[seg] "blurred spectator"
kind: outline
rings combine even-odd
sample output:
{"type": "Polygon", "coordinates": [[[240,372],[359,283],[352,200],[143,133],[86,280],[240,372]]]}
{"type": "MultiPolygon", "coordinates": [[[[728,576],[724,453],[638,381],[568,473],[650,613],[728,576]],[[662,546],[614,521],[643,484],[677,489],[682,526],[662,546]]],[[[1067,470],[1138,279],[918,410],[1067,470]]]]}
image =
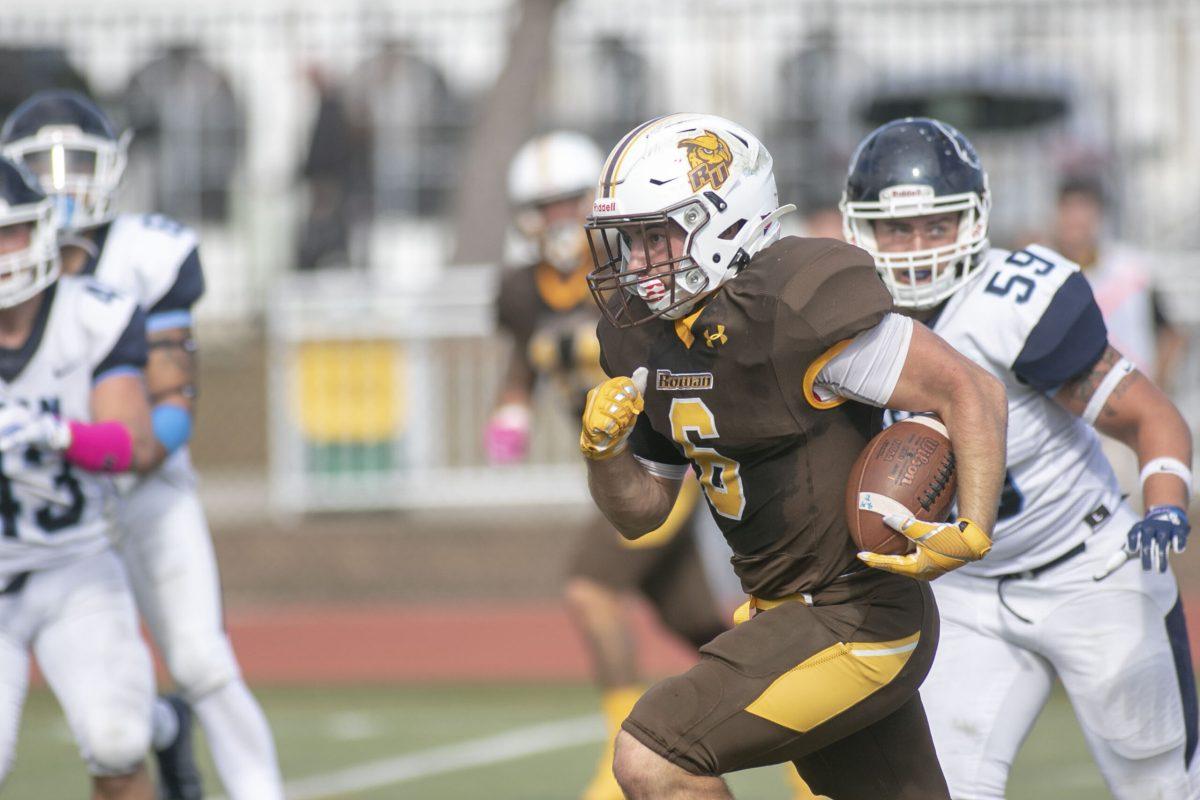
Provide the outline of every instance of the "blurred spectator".
{"type": "Polygon", "coordinates": [[[135,133],[132,157],[148,160],[153,171],[154,207],[162,213],[190,222],[226,220],[228,213],[230,180],[239,160],[244,137],[244,116],[227,79],[205,60],[196,45],[179,44],[142,67],[130,79],[125,98],[129,123],[135,133]]]}
{"type": "MultiPolygon", "coordinates": [[[[769,121],[770,149],[773,154],[781,201],[796,203],[807,218],[814,209],[826,207],[838,216],[836,239],[841,237],[840,213],[836,209],[836,199],[831,202],[828,196],[829,187],[840,187],[844,182],[845,165],[849,158],[840,124],[834,120],[844,115],[845,92],[839,69],[839,42],[831,28],[819,27],[807,36],[802,47],[781,64],[779,76],[779,94],[782,99],[775,117],[769,121]],[[841,114],[832,113],[834,102],[842,102],[841,114]]],[[[827,224],[821,230],[833,230],[827,224]]]]}
{"type": "Polygon", "coordinates": [[[1184,336],[1165,316],[1161,299],[1153,284],[1153,277],[1144,258],[1132,248],[1107,236],[1105,232],[1106,197],[1100,181],[1092,177],[1071,176],[1060,182],[1053,245],[1063,255],[1079,264],[1091,284],[1109,330],[1110,343],[1162,388],[1170,390],[1171,380],[1183,354],[1186,343],[1184,336]]]}
{"type": "Polygon", "coordinates": [[[307,156],[300,175],[308,190],[308,219],[301,228],[297,254],[297,269],[306,270],[349,263],[349,234],[355,221],[365,221],[368,211],[365,195],[354,190],[367,184],[368,174],[366,147],[361,136],[362,126],[354,126],[348,118],[344,98],[314,67],[306,74],[318,95],[317,111],[307,156]]]}
{"type": "Polygon", "coordinates": [[[92,94],[84,77],[71,65],[62,49],[55,47],[0,47],[0,74],[5,77],[0,83],[0,119],[6,118],[19,104],[37,91],[48,89],[74,89],[88,96],[92,94]]]}
{"type": "Polygon", "coordinates": [[[589,113],[593,122],[591,126],[594,138],[605,148],[615,145],[619,138],[652,115],[649,111],[648,69],[645,58],[636,52],[623,40],[616,36],[604,36],[597,41],[593,75],[594,82],[589,101],[589,113]]]}
{"type": "Polygon", "coordinates": [[[836,200],[826,200],[819,202],[813,202],[802,208],[803,215],[802,226],[802,235],[811,238],[827,238],[843,240],[843,218],[836,200]]]}
{"type": "Polygon", "coordinates": [[[430,216],[444,212],[455,181],[455,168],[466,121],[464,113],[439,69],[418,55],[410,42],[392,39],[384,41],[379,53],[365,61],[350,78],[345,92],[346,116],[357,129],[350,132],[351,139],[362,144],[368,160],[367,182],[362,184],[370,214],[399,213],[406,215],[430,216]]]}

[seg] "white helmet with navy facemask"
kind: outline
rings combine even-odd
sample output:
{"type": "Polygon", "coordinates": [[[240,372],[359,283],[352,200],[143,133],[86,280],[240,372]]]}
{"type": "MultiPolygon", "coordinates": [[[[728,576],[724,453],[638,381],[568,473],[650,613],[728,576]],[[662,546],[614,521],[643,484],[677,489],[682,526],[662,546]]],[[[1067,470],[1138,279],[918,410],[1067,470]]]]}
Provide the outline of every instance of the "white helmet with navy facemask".
{"type": "Polygon", "coordinates": [[[637,325],[656,318],[681,319],[694,309],[701,299],[735,276],[755,254],[779,238],[778,217],[795,207],[779,207],[770,153],[752,133],[727,119],[706,114],[673,114],[645,122],[625,135],[605,161],[587,229],[595,267],[587,280],[604,315],[617,327],[637,325]],[[667,252],[667,259],[652,261],[647,253],[645,270],[629,271],[630,229],[646,230],[672,223],[678,225],[685,237],[681,252],[667,252]]]}
{"type": "Polygon", "coordinates": [[[899,308],[928,309],[939,305],[973,278],[989,246],[987,235],[991,201],[986,174],[971,143],[954,127],[932,118],[908,118],[887,123],[866,136],[853,155],[841,204],[845,239],[872,254],[878,271],[899,308]],[[945,246],[902,252],[882,252],[878,247],[874,225],[877,220],[910,218],[958,211],[956,241],[945,246]]]}
{"type": "Polygon", "coordinates": [[[0,308],[9,308],[24,302],[52,284],[61,274],[53,203],[39,190],[35,179],[18,163],[0,156],[0,308]]]}
{"type": "Polygon", "coordinates": [[[9,115],[0,133],[0,146],[6,156],[23,163],[38,180],[44,192],[53,199],[58,210],[59,224],[67,231],[86,229],[111,220],[115,212],[114,205],[115,195],[126,165],[130,134],[117,135],[107,116],[87,97],[77,92],[60,90],[38,92],[26,100],[9,115]]]}

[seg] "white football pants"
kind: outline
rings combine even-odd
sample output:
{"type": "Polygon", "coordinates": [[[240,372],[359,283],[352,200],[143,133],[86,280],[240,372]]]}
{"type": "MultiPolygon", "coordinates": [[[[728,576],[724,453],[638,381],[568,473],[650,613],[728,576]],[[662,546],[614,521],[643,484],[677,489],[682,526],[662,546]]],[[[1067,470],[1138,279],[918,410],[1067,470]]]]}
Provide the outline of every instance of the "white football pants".
{"type": "Polygon", "coordinates": [[[151,709],[154,698],[154,677],[150,655],[140,635],[134,604],[122,566],[113,551],[107,550],[49,569],[32,572],[22,589],[0,596],[0,785],[11,768],[28,680],[30,646],[49,685],[63,709],[70,728],[92,776],[130,775],[144,759],[149,749],[151,709]]]}
{"type": "Polygon", "coordinates": [[[195,487],[195,476],[185,449],[173,454],[164,466],[142,480],[122,498],[116,528],[118,550],[127,568],[139,608],[177,686],[191,704],[207,737],[221,781],[232,800],[272,800],[283,796],[273,739],[262,711],[242,681],[236,659],[223,626],[219,579],[209,530],[195,487]]]}
{"type": "MultiPolygon", "coordinates": [[[[999,800],[1004,798],[1008,773],[1018,750],[1048,699],[1055,674],[1061,679],[1081,725],[1087,744],[1113,796],[1120,800],[1184,800],[1198,795],[1200,782],[1190,789],[1185,744],[1195,750],[1195,693],[1173,573],[1143,572],[1139,560],[1130,561],[1101,582],[1093,579],[1139,517],[1124,505],[1088,540],[1085,552],[1036,576],[1004,581],[950,573],[932,583],[942,620],[941,637],[933,667],[921,690],[939,758],[954,800],[999,800]]],[[[1193,775],[1200,761],[1190,752],[1193,775]]]]}

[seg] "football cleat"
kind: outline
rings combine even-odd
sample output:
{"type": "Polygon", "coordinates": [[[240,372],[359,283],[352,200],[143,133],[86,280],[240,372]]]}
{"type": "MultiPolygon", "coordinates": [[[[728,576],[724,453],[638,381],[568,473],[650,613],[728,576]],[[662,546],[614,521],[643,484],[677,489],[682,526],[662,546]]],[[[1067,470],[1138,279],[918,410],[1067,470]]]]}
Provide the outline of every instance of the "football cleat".
{"type": "Polygon", "coordinates": [[[178,732],[170,744],[155,752],[159,770],[159,800],[203,800],[204,795],[201,775],[197,766],[193,749],[192,724],[193,713],[187,702],[179,695],[169,695],[162,698],[175,711],[178,721],[178,732]]]}

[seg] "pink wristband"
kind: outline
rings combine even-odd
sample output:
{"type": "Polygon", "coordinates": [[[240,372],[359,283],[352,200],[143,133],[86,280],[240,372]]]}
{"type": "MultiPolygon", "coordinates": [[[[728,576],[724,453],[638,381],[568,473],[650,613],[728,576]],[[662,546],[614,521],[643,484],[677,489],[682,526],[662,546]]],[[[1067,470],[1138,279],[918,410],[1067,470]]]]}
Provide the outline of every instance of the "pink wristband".
{"type": "Polygon", "coordinates": [[[65,460],[87,471],[96,472],[125,472],[131,467],[133,445],[130,433],[122,423],[114,421],[95,423],[85,423],[72,420],[66,422],[71,432],[71,443],[64,453],[65,460]]]}

